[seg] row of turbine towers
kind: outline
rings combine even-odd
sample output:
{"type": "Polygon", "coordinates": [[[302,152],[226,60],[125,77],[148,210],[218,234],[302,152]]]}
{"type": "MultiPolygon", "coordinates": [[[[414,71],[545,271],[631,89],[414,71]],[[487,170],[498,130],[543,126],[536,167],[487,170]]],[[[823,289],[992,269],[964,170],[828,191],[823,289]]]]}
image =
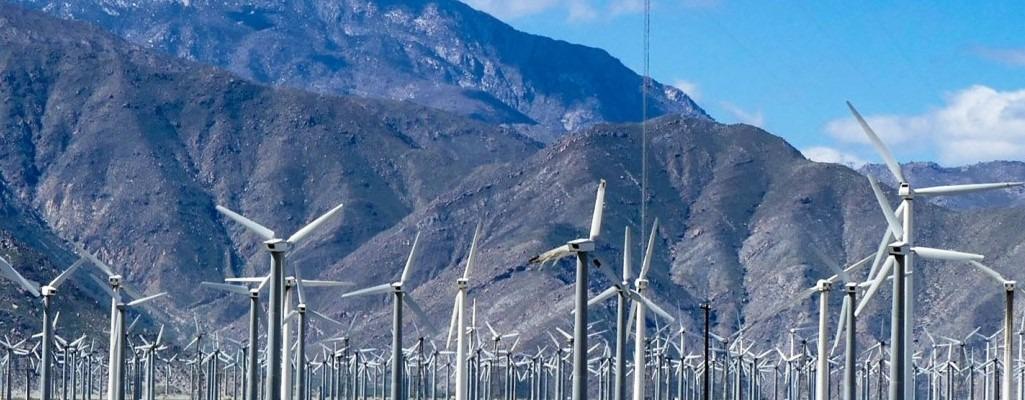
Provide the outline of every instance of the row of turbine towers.
{"type": "MultiPolygon", "coordinates": [[[[1020,182],[976,184],[912,188],[892,154],[853,106],[848,107],[898,183],[899,207],[892,209],[876,180],[868,180],[886,223],[877,251],[844,268],[821,253],[820,259],[835,272],[760,318],[748,322],[727,338],[710,332],[711,303],[701,304],[705,318],[703,335],[681,329],[673,336],[661,329],[648,337],[649,311],[668,328],[676,319],[646,294],[659,222],[653,221],[637,277],[632,276],[632,238],[626,229],[622,273],[617,273],[593,255],[601,233],[606,183],[599,182],[588,235],[565,243],[528,260],[542,266],[567,258],[575,259],[575,286],[572,333],[558,330],[561,341],[553,335],[554,352],[514,353],[515,346],[499,349],[500,335],[489,325],[495,346],[488,350],[473,316],[468,322],[468,288],[483,226],[477,224],[462,275],[457,279],[446,349],[455,341],[455,350],[425,350],[437,330],[410,292],[409,279],[421,241],[418,232],[398,280],[344,293],[341,297],[388,295],[392,300],[392,341],[387,353],[365,348],[357,349],[347,333],[320,342],[324,352],[311,359],[307,344],[311,319],[342,327],[341,323],[307,305],[305,291],[314,288],[349,288],[351,283],[303,279],[297,268],[287,269],[287,256],[311,234],[340,213],[340,204],[284,239],[263,225],[220,205],[215,209],[259,238],[271,261],[268,275],[202,283],[207,288],[248,296],[250,303],[248,338],[230,353],[217,335],[208,341],[196,319],[195,337],[182,351],[164,360],[165,396],[170,394],[170,382],[187,382],[190,399],[220,400],[228,386],[243,391],[246,400],[308,400],[314,395],[337,400],[341,387],[349,387],[352,395],[368,396],[368,385],[374,397],[398,400],[437,395],[437,367],[447,365],[455,386],[445,385],[446,395],[458,400],[479,400],[493,396],[494,369],[505,363],[505,395],[508,400],[518,398],[517,384],[529,379],[530,400],[566,399],[566,380],[570,381],[569,399],[584,400],[593,393],[603,400],[626,400],[628,384],[633,400],[672,400],[669,381],[677,383],[676,398],[757,399],[770,392],[759,379],[770,368],[787,388],[782,391],[774,384],[772,398],[827,400],[834,395],[845,400],[870,399],[873,387],[879,398],[900,399],[915,399],[920,375],[928,373],[929,388],[936,379],[945,382],[948,399],[961,392],[974,396],[975,371],[967,373],[973,388],[962,391],[953,375],[964,374],[964,368],[983,368],[986,396],[1011,400],[1016,372],[1025,373],[1025,368],[1014,368],[1014,282],[982,263],[983,255],[916,245],[914,238],[914,198],[951,195],[1021,186],[1020,182]],[[1001,343],[989,344],[996,334],[987,337],[986,358],[978,363],[965,357],[952,361],[955,343],[967,355],[968,341],[947,341],[947,363],[938,363],[935,339],[929,364],[918,362],[909,341],[914,319],[914,257],[966,263],[993,279],[1006,298],[1001,343]],[[743,337],[746,332],[818,293],[819,299],[817,333],[795,348],[792,329],[790,350],[766,349],[743,337]],[[857,347],[857,320],[886,281],[892,284],[890,339],[859,355],[857,347]],[[601,335],[589,317],[588,308],[616,298],[614,341],[589,346],[589,338],[601,335]],[[408,307],[422,328],[414,348],[403,348],[403,315],[408,307]],[[830,332],[830,295],[838,284],[843,285],[843,299],[836,329],[830,332]],[[589,299],[591,271],[598,270],[615,281],[610,287],[589,299]],[[701,343],[700,354],[685,352],[688,336],[701,343]],[[237,374],[229,386],[221,378],[230,367],[237,374]],[[269,299],[265,313],[260,302],[264,291],[269,299]],[[833,354],[843,340],[843,360],[833,354]],[[630,332],[633,336],[632,360],[628,350],[630,332]],[[867,267],[866,279],[853,276],[867,267]],[[260,317],[267,318],[262,335],[260,317]],[[669,347],[678,348],[674,361],[669,347]],[[173,359],[185,364],[175,369],[173,359]],[[599,385],[588,385],[593,376],[599,385]],[[184,354],[193,347],[194,357],[184,354]]],[[[7,260],[0,259],[0,274],[41,300],[43,321],[39,335],[15,344],[4,338],[6,374],[3,393],[11,397],[15,356],[28,358],[31,371],[38,371],[40,400],[53,400],[53,365],[72,370],[71,376],[88,376],[89,388],[81,390],[87,399],[94,391],[92,373],[104,369],[108,379],[99,385],[108,400],[153,400],[156,396],[156,366],[170,346],[163,343],[163,326],[152,342],[140,336],[143,344],[137,345],[129,338],[128,312],[167,294],[142,295],[95,255],[78,246],[79,259],[46,286],[24,279],[7,260]],[[59,286],[86,263],[108,276],[105,283],[96,279],[111,300],[107,359],[98,359],[92,343],[87,356],[75,361],[72,354],[85,354],[85,336],[69,342],[56,335],[52,303],[59,286]],[[82,368],[80,360],[90,360],[90,366],[82,368]],[[39,340],[29,351],[27,342],[39,340]]],[[[62,390],[61,400],[75,400],[78,383],[73,377],[71,398],[62,390]]],[[[63,373],[60,387],[67,386],[68,373],[63,373]]]]}

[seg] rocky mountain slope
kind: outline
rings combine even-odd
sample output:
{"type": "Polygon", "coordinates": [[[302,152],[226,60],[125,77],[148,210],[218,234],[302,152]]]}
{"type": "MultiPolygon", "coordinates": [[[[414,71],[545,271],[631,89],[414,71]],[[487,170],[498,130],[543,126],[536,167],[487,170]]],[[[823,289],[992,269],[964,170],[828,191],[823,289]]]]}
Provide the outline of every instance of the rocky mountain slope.
{"type": "MultiPolygon", "coordinates": [[[[1025,163],[1018,161],[993,161],[958,167],[943,167],[933,162],[916,162],[903,164],[903,170],[907,178],[915,185],[921,187],[941,185],[994,182],[1025,181],[1025,163]]],[[[1025,206],[1025,188],[1015,188],[1009,190],[986,193],[967,197],[959,196],[930,198],[929,202],[953,209],[960,210],[986,209],[1025,206]]],[[[859,172],[873,176],[891,186],[896,186],[895,180],[883,164],[869,164],[859,168],[859,172]]]]}
{"type": "MultiPolygon", "coordinates": [[[[137,44],[180,57],[217,66],[259,83],[289,86],[327,94],[346,94],[411,101],[492,122],[518,125],[520,130],[547,141],[565,132],[601,122],[640,121],[642,78],[604,51],[519,32],[492,17],[455,0],[348,0],[333,2],[318,0],[288,1],[183,1],[9,0],[59,17],[93,22],[137,44]]],[[[650,115],[675,114],[705,117],[704,111],[679,89],[655,82],[650,97],[650,115]]]]}
{"type": "MultiPolygon", "coordinates": [[[[213,205],[224,204],[286,235],[340,202],[345,204],[342,217],[322,227],[288,258],[308,278],[349,280],[361,286],[396,280],[416,231],[422,232],[423,248],[408,286],[440,329],[447,323],[454,287],[475,223],[484,221],[481,262],[473,274],[470,294],[476,299],[479,316],[502,329],[519,329],[527,339],[545,340],[542,328],[568,325],[573,275],[567,262],[541,268],[526,265],[530,256],[585,233],[598,179],[609,180],[605,227],[596,257],[618,269],[624,227],[639,233],[640,127],[634,124],[600,125],[568,135],[545,148],[513,131],[408,103],[322,95],[257,85],[218,70],[156,54],[81,23],[70,23],[8,6],[0,6],[0,159],[0,177],[11,203],[38,216],[39,226],[96,251],[139,286],[173,292],[173,298],[160,303],[179,320],[193,311],[215,326],[239,331],[245,303],[197,288],[198,281],[265,273],[268,259],[255,236],[217,214],[213,205]]],[[[670,116],[652,122],[649,215],[661,218],[651,279],[653,297],[681,315],[684,326],[695,326],[699,300],[712,299],[717,332],[727,333],[764,317],[778,304],[831,272],[815,255],[821,251],[843,264],[873,252],[884,224],[864,177],[846,167],[811,162],[781,139],[752,126],[719,124],[707,119],[670,116]]],[[[1020,227],[1025,208],[957,212],[924,204],[917,208],[918,239],[924,244],[985,253],[994,267],[1019,280],[1025,239],[1020,227]]],[[[966,331],[978,323],[995,323],[999,298],[989,281],[961,265],[920,262],[918,293],[922,322],[937,332],[966,331]]],[[[389,306],[386,296],[342,301],[339,290],[310,291],[310,306],[341,320],[356,317],[359,337],[367,342],[387,335],[389,306]]],[[[815,314],[810,302],[775,315],[751,334],[779,338],[785,324],[805,322],[815,314]]],[[[879,332],[885,321],[885,289],[864,320],[863,332],[879,332]]],[[[609,284],[597,271],[590,288],[594,294],[609,284]]],[[[19,241],[30,242],[43,233],[15,233],[19,241]]],[[[596,309],[596,319],[607,319],[610,309],[596,309]]]]}

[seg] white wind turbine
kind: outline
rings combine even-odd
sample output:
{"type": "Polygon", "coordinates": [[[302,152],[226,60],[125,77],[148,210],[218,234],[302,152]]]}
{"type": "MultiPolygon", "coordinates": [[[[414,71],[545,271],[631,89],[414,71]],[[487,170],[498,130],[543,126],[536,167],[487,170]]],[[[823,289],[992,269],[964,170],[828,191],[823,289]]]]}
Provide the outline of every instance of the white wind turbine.
{"type": "MultiPolygon", "coordinates": [[[[952,195],[1022,186],[1022,182],[987,183],[941,186],[913,189],[910,182],[904,176],[900,166],[889,150],[851,103],[847,102],[848,107],[898,183],[903,218],[901,229],[893,231],[902,247],[891,247],[891,252],[898,251],[895,261],[900,267],[895,269],[895,278],[899,277],[907,282],[894,282],[894,292],[893,316],[900,316],[901,327],[892,327],[891,334],[892,351],[891,378],[890,398],[896,398],[895,390],[899,387],[905,398],[913,398],[913,390],[910,377],[912,372],[911,353],[910,346],[906,346],[906,335],[911,334],[914,317],[914,295],[913,252],[906,251],[914,246],[913,198],[920,197],[952,195]],[[912,297],[905,302],[905,292],[910,293],[912,297]]],[[[888,222],[895,221],[891,212],[888,216],[888,222]]]]}
{"type": "MultiPolygon", "coordinates": [[[[630,287],[632,255],[632,243],[630,230],[627,226],[624,235],[623,266],[622,281],[614,284],[588,302],[589,307],[601,303],[615,295],[617,299],[616,346],[615,357],[614,400],[623,400],[625,396],[626,355],[625,354],[626,340],[628,332],[626,303],[631,296],[630,287]]],[[[610,273],[610,280],[614,277],[615,273],[610,273]]]]}
{"type": "Polygon", "coordinates": [[[41,298],[42,302],[43,325],[42,330],[42,351],[41,358],[43,362],[41,368],[40,391],[42,400],[50,400],[52,384],[51,367],[50,362],[54,335],[51,308],[52,299],[60,285],[84,263],[84,258],[80,258],[66,270],[61,273],[47,285],[41,286],[37,283],[28,280],[18,273],[8,261],[0,257],[0,275],[18,284],[35,297],[41,298]]]}
{"type": "Polygon", "coordinates": [[[457,292],[454,302],[453,313],[451,319],[446,346],[450,345],[453,331],[456,331],[456,348],[455,400],[466,400],[467,394],[466,365],[467,353],[466,332],[467,328],[465,318],[465,305],[469,279],[471,269],[476,258],[482,226],[479,222],[476,227],[462,277],[457,280],[457,292]]]}
{"type": "Polygon", "coordinates": [[[288,399],[292,388],[284,386],[282,377],[286,368],[283,364],[289,361],[283,358],[283,329],[282,325],[285,306],[284,292],[285,288],[285,253],[299,243],[317,228],[328,221],[341,210],[342,205],[337,206],[294,233],[286,240],[277,237],[275,232],[229,209],[218,205],[216,209],[229,218],[242,225],[248,230],[262,238],[266,249],[271,254],[271,263],[269,288],[270,292],[268,309],[267,368],[266,384],[267,400],[275,400],[288,399]]]}
{"type": "Polygon", "coordinates": [[[414,315],[432,331],[433,329],[429,318],[411,296],[412,295],[403,288],[409,277],[413,263],[417,253],[420,234],[419,231],[415,237],[406,263],[399,280],[395,282],[382,284],[343,294],[341,298],[388,293],[393,294],[393,311],[391,368],[390,399],[402,399],[403,366],[402,361],[402,313],[404,304],[409,306],[414,315]]]}
{"type": "Polygon", "coordinates": [[[600,234],[606,186],[606,182],[603,178],[599,184],[588,237],[570,241],[566,244],[545,252],[531,259],[529,263],[537,263],[543,265],[571,255],[576,255],[576,278],[574,336],[573,358],[574,364],[572,400],[584,400],[586,396],[588,374],[587,363],[587,325],[588,317],[587,313],[588,273],[588,255],[595,250],[595,241],[600,234]]]}
{"type": "Polygon", "coordinates": [[[646,340],[646,310],[651,309],[654,313],[670,322],[675,322],[674,318],[651,300],[644,296],[643,292],[647,289],[649,283],[646,276],[650,268],[653,255],[653,250],[658,229],[658,219],[656,218],[653,223],[640,272],[634,283],[635,289],[629,289],[627,293],[633,301],[631,305],[631,318],[629,324],[636,324],[635,338],[634,363],[633,400],[641,400],[645,399],[645,381],[646,377],[644,356],[646,340]]]}
{"type": "Polygon", "coordinates": [[[168,294],[164,292],[144,297],[138,297],[126,304],[120,290],[115,290],[118,286],[111,288],[94,276],[90,276],[105,292],[112,297],[115,315],[113,319],[111,334],[111,356],[108,360],[108,399],[119,400],[124,400],[125,394],[124,382],[126,339],[126,315],[129,308],[139,306],[168,294]]]}
{"type": "Polygon", "coordinates": [[[220,283],[206,282],[201,282],[201,286],[242,295],[247,295],[250,300],[250,306],[248,331],[248,339],[246,357],[246,375],[245,400],[256,400],[258,396],[257,387],[258,349],[257,351],[258,337],[258,329],[260,308],[259,301],[259,294],[265,286],[271,277],[269,276],[261,280],[257,288],[249,288],[244,286],[220,283]]]}
{"type": "Polygon", "coordinates": [[[1005,311],[1002,323],[1003,325],[1003,345],[1002,362],[1006,371],[1001,376],[1001,399],[1011,399],[1011,393],[1014,393],[1012,374],[1012,355],[1014,351],[1013,336],[1014,294],[1016,286],[1016,281],[1007,279],[1001,274],[989,267],[975,260],[969,260],[968,263],[988,276],[996,281],[1003,289],[1005,296],[1005,311]]]}

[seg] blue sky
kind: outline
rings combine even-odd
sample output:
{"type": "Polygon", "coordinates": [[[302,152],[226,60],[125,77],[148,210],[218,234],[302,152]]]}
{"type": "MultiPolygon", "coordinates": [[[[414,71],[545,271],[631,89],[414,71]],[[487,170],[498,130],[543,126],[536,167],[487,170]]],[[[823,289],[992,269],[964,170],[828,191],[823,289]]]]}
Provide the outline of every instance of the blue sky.
{"type": "MultiPolygon", "coordinates": [[[[722,0],[652,0],[651,74],[657,80],[684,88],[719,121],[752,123],[781,136],[814,159],[855,163],[879,161],[852,121],[843,101],[853,101],[901,161],[926,160],[952,166],[996,159],[1025,160],[1025,6],[1020,3],[954,2],[909,2],[898,4],[875,2],[786,2],[737,2],[722,0]]],[[[487,11],[521,30],[604,49],[638,72],[642,69],[643,0],[463,0],[475,7],[487,11]]]]}

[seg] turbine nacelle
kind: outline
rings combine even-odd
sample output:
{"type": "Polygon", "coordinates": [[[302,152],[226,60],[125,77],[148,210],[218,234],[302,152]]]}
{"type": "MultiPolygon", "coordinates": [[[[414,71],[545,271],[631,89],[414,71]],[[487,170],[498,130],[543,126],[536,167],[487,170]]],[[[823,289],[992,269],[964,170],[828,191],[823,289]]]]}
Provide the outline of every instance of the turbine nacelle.
{"type": "Polygon", "coordinates": [[[119,287],[121,284],[123,279],[121,275],[112,275],[108,276],[108,283],[113,287],[119,287]]]}
{"type": "Polygon", "coordinates": [[[1005,281],[1004,283],[1004,287],[1005,291],[1009,292],[1013,292],[1015,289],[1016,285],[1016,281],[1011,280],[1009,281],[1005,281]]]}
{"type": "Polygon", "coordinates": [[[595,249],[595,242],[591,239],[584,238],[574,240],[567,243],[570,251],[575,253],[582,252],[593,252],[595,249]]]}
{"type": "Polygon", "coordinates": [[[39,291],[41,296],[45,297],[48,296],[52,296],[56,294],[58,289],[54,287],[49,285],[44,285],[42,286],[41,286],[39,291]]]}
{"type": "Polygon", "coordinates": [[[832,289],[833,282],[830,282],[832,281],[826,279],[822,279],[817,281],[816,290],[820,292],[824,292],[828,291],[832,289]]]}
{"type": "Polygon", "coordinates": [[[287,241],[283,239],[277,238],[272,238],[274,239],[267,240],[263,242],[267,250],[271,252],[278,253],[285,252],[291,249],[291,244],[287,241]]]}

